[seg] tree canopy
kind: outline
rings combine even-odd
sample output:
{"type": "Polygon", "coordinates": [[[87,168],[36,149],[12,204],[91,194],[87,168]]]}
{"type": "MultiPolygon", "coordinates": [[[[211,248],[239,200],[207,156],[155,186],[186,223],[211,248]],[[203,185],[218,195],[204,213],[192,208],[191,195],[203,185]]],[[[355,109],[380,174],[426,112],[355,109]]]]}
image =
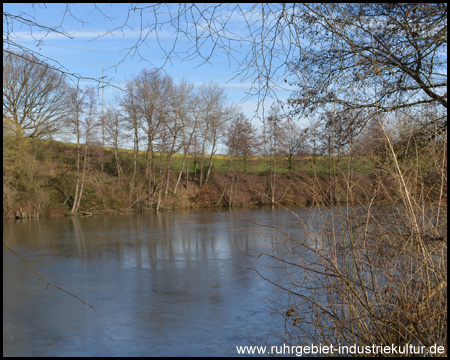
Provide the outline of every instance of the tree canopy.
{"type": "Polygon", "coordinates": [[[66,95],[68,86],[63,75],[48,67],[43,66],[34,58],[27,55],[17,56],[5,52],[3,58],[3,115],[4,129],[6,133],[11,133],[19,137],[26,136],[33,138],[42,138],[53,134],[61,129],[62,122],[68,113],[67,99],[66,95]]]}
{"type": "Polygon", "coordinates": [[[296,78],[294,82],[298,89],[291,98],[290,103],[299,111],[312,111],[321,106],[329,105],[347,109],[364,108],[376,108],[380,111],[390,111],[424,104],[437,103],[446,108],[447,64],[446,48],[447,44],[447,4],[410,4],[352,3],[350,4],[317,4],[305,5],[308,11],[300,12],[294,18],[301,40],[300,54],[290,62],[291,72],[296,78]]]}
{"type": "MultiPolygon", "coordinates": [[[[99,13],[111,22],[111,27],[92,39],[113,35],[119,35],[130,29],[132,19],[140,19],[139,38],[124,50],[124,57],[116,66],[135,56],[154,67],[152,61],[142,56],[141,49],[153,41],[165,53],[165,61],[155,67],[163,67],[176,58],[186,61],[197,59],[204,63],[212,62],[215,57],[225,55],[230,65],[235,67],[232,77],[250,81],[249,96],[258,96],[260,106],[269,97],[276,98],[280,89],[292,91],[290,112],[300,117],[320,111],[345,111],[359,108],[367,112],[388,112],[435,104],[447,109],[447,4],[388,3],[332,4],[317,3],[295,4],[276,3],[266,4],[158,4],[144,5],[130,4],[123,19],[114,19],[96,4],[91,11],[99,13]],[[174,34],[170,40],[162,42],[159,37],[166,33],[174,34]],[[180,47],[181,38],[188,46],[180,47]]],[[[29,13],[14,14],[4,11],[4,52],[21,51],[48,61],[32,47],[25,48],[17,40],[16,25],[28,26],[30,34],[36,34],[36,45],[41,44],[51,33],[72,38],[64,23],[69,17],[85,25],[74,13],[71,4],[65,4],[59,26],[48,27],[41,24],[29,13]]],[[[62,64],[53,64],[59,71],[69,74],[62,64]]],[[[440,132],[447,128],[446,121],[439,121],[440,132]]],[[[366,117],[361,115],[358,126],[364,126],[366,117]]],[[[46,11],[42,7],[36,6],[36,11],[46,11]]]]}

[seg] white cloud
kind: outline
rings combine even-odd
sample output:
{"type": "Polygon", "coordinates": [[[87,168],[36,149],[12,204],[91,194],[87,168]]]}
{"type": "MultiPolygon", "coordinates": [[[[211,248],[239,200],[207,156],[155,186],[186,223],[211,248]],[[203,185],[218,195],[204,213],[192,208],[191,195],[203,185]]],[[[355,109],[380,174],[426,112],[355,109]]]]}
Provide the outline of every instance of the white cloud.
{"type": "Polygon", "coordinates": [[[28,32],[16,32],[9,34],[14,39],[18,39],[26,41],[28,40],[32,41],[41,40],[65,40],[72,38],[75,40],[100,38],[105,39],[137,39],[146,37],[150,39],[174,39],[175,35],[166,31],[158,31],[157,33],[144,28],[147,32],[139,30],[123,30],[125,31],[118,30],[111,32],[107,30],[89,31],[85,30],[69,31],[64,34],[57,32],[45,32],[41,31],[32,33],[28,32]]]}

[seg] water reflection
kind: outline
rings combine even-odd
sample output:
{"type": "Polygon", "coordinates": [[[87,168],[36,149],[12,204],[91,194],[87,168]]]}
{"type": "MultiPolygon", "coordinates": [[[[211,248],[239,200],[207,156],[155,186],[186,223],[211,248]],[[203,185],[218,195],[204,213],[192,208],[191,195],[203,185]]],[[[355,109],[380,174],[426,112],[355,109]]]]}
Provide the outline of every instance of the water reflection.
{"type": "Polygon", "coordinates": [[[263,300],[271,296],[275,288],[243,267],[248,260],[245,254],[255,250],[265,251],[274,235],[255,228],[254,222],[288,228],[293,219],[289,213],[271,210],[188,213],[171,213],[31,221],[4,224],[4,241],[19,252],[50,281],[80,296],[96,308],[96,312],[66,294],[51,288],[47,289],[23,263],[5,250],[3,260],[3,347],[5,356],[80,356],[235,355],[235,345],[262,345],[270,339],[268,324],[272,315],[263,300]]]}

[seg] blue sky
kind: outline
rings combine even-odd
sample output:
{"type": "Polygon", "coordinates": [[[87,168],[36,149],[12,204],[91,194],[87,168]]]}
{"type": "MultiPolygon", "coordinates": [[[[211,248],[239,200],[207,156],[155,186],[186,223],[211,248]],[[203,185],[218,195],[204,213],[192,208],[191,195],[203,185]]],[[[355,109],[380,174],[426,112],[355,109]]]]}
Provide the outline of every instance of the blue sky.
{"type": "MultiPolygon", "coordinates": [[[[71,38],[53,32],[46,35],[43,31],[34,29],[32,36],[28,26],[15,26],[13,40],[22,45],[59,62],[67,72],[80,74],[84,77],[101,79],[103,66],[105,70],[105,77],[113,84],[121,87],[144,67],[150,68],[162,66],[167,58],[160,47],[170,52],[176,34],[163,27],[159,28],[158,38],[153,31],[148,36],[139,30],[144,26],[151,25],[155,22],[151,12],[143,10],[142,17],[139,10],[128,12],[130,4],[97,4],[98,8],[92,4],[70,4],[70,13],[66,11],[66,4],[36,4],[33,8],[31,4],[11,4],[3,4],[3,10],[12,14],[21,15],[38,23],[52,28],[60,25],[71,38]],[[143,36],[147,36],[138,48],[140,54],[132,56],[130,52],[124,61],[129,48],[141,41],[143,36]],[[110,33],[106,32],[125,24],[122,28],[110,33]]],[[[185,61],[173,55],[163,69],[177,81],[184,78],[196,86],[211,81],[216,83],[225,90],[230,103],[238,104],[247,116],[252,117],[257,106],[256,96],[239,103],[246,98],[246,94],[251,88],[252,78],[242,79],[242,76],[234,79],[239,64],[250,49],[251,43],[242,43],[233,48],[233,59],[230,64],[227,54],[219,49],[215,49],[215,54],[208,64],[202,64],[202,59],[196,58],[185,61]]],[[[239,34],[245,32],[245,23],[237,11],[229,19],[227,26],[235,33],[239,34]]],[[[105,90],[105,103],[114,102],[113,98],[117,91],[110,88],[105,90]]],[[[186,42],[181,34],[177,40],[177,51],[187,51],[186,42]]],[[[290,91],[279,89],[276,95],[284,101],[290,95],[290,91]]],[[[163,8],[157,17],[162,21],[168,18],[163,14],[168,8],[163,8]]],[[[94,81],[82,80],[81,85],[94,84],[94,81]]],[[[205,43],[204,51],[212,49],[211,43],[205,43]]],[[[265,103],[266,112],[273,100],[268,99],[265,103]]],[[[227,8],[219,10],[227,17],[227,8]]]]}

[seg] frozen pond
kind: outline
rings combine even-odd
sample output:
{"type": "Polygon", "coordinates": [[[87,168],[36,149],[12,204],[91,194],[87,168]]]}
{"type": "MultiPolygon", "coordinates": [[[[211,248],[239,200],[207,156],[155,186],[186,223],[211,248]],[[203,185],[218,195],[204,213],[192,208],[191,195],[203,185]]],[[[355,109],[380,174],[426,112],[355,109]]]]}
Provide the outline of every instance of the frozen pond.
{"type": "MultiPolygon", "coordinates": [[[[266,250],[275,240],[273,233],[258,229],[253,222],[293,229],[294,216],[283,210],[261,209],[249,210],[162,213],[15,222],[4,223],[3,237],[5,242],[22,256],[49,281],[75,294],[94,306],[95,311],[71,296],[45,284],[20,260],[4,248],[3,255],[3,356],[236,356],[236,345],[263,345],[273,342],[271,338],[272,325],[282,321],[282,317],[270,308],[270,301],[276,294],[276,288],[248,269],[249,253],[266,250]]],[[[267,266],[266,271],[278,271],[267,266]]]]}

